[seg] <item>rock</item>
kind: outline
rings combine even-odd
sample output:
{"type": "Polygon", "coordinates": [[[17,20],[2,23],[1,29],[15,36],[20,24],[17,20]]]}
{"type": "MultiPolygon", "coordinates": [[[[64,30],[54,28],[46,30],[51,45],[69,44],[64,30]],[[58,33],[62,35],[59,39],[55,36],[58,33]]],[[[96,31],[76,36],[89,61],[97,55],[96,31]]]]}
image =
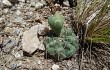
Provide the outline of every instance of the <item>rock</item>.
{"type": "MultiPolygon", "coordinates": [[[[29,29],[28,31],[26,31],[23,33],[22,44],[23,45],[23,51],[24,51],[30,54],[32,54],[33,52],[41,47],[42,47],[42,44],[40,42],[39,39],[38,39],[37,34],[39,34],[37,33],[38,32],[38,28],[40,27],[38,25],[31,27],[31,29],[29,29]]],[[[43,47],[44,48],[44,47],[43,47]]],[[[44,49],[43,50],[44,50],[44,49]]]]}
{"type": "Polygon", "coordinates": [[[16,40],[12,39],[11,41],[4,46],[3,45],[3,50],[5,53],[9,53],[13,47],[14,46],[16,45],[16,40]]]}
{"type": "Polygon", "coordinates": [[[14,32],[14,36],[19,36],[20,32],[20,30],[19,29],[15,29],[14,32]]]}
{"type": "Polygon", "coordinates": [[[22,45],[22,43],[21,40],[18,44],[18,48],[19,46],[21,49],[22,45]]]}
{"type": "Polygon", "coordinates": [[[9,38],[4,38],[2,46],[5,47],[7,43],[8,43],[12,40],[9,38]]]}
{"type": "Polygon", "coordinates": [[[6,14],[9,12],[9,9],[7,8],[3,10],[3,13],[6,14]]]}
{"type": "Polygon", "coordinates": [[[0,18],[0,23],[3,23],[5,20],[5,18],[1,17],[0,18]]]}
{"type": "Polygon", "coordinates": [[[43,5],[41,2],[37,2],[35,6],[36,9],[38,9],[44,6],[43,5]]]}
{"type": "Polygon", "coordinates": [[[38,27],[37,31],[38,29],[37,33],[40,35],[44,35],[50,30],[44,25],[40,25],[42,24],[38,25],[38,27]]]}
{"type": "Polygon", "coordinates": [[[63,6],[68,6],[69,8],[69,3],[70,2],[66,1],[62,3],[65,5],[63,6]]]}
{"type": "Polygon", "coordinates": [[[17,14],[18,16],[21,14],[20,10],[17,10],[16,12],[16,16],[17,14]]]}
{"type": "Polygon", "coordinates": [[[21,59],[19,58],[23,57],[23,51],[21,50],[14,53],[15,58],[21,59]]]}
{"type": "Polygon", "coordinates": [[[7,0],[3,0],[3,4],[7,6],[8,7],[12,6],[12,4],[7,0]]]}
{"type": "Polygon", "coordinates": [[[13,23],[18,24],[16,25],[21,25],[21,26],[25,24],[23,23],[27,24],[22,17],[18,17],[14,19],[13,23]]]}
{"type": "Polygon", "coordinates": [[[58,70],[59,69],[59,65],[54,64],[52,67],[52,70],[58,70]]]}
{"type": "Polygon", "coordinates": [[[40,59],[38,62],[38,65],[42,64],[41,63],[40,59]]]}
{"type": "Polygon", "coordinates": [[[31,7],[35,7],[36,3],[35,2],[31,2],[31,7]]]}
{"type": "Polygon", "coordinates": [[[17,68],[17,64],[15,63],[13,63],[9,66],[11,66],[11,70],[15,70],[17,68]]]}

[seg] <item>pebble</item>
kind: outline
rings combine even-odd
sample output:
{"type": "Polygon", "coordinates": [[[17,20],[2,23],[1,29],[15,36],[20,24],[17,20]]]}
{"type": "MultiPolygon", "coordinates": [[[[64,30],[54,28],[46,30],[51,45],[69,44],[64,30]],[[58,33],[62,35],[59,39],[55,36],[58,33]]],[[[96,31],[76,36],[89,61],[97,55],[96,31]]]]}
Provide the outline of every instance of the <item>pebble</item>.
{"type": "Polygon", "coordinates": [[[4,22],[5,18],[1,17],[0,18],[0,23],[4,22]]]}
{"type": "Polygon", "coordinates": [[[38,9],[44,6],[43,5],[41,2],[37,2],[35,6],[36,9],[38,9]]]}
{"type": "Polygon", "coordinates": [[[5,45],[11,41],[11,39],[9,38],[4,38],[2,46],[4,47],[5,45]]]}
{"type": "Polygon", "coordinates": [[[38,62],[38,65],[42,64],[41,63],[40,59],[38,62]]]}
{"type": "Polygon", "coordinates": [[[17,64],[15,63],[13,63],[9,66],[11,66],[11,70],[15,70],[17,68],[17,64]]]}
{"type": "Polygon", "coordinates": [[[14,32],[14,36],[19,36],[20,32],[20,30],[19,29],[15,29],[14,32]]]}
{"type": "Polygon", "coordinates": [[[16,42],[17,41],[13,39],[3,47],[3,51],[6,53],[9,53],[10,51],[13,47],[14,45],[15,47],[16,42]]]}
{"type": "Polygon", "coordinates": [[[17,14],[18,16],[21,14],[20,10],[17,10],[16,12],[16,16],[17,14]]]}
{"type": "Polygon", "coordinates": [[[9,12],[9,9],[7,8],[3,10],[3,13],[6,14],[9,12]]]}
{"type": "Polygon", "coordinates": [[[35,2],[31,2],[31,7],[35,7],[36,3],[35,2]]]}
{"type": "Polygon", "coordinates": [[[15,58],[20,59],[22,56],[23,58],[23,51],[21,50],[14,53],[15,58]]]}
{"type": "Polygon", "coordinates": [[[3,0],[3,4],[7,6],[8,7],[12,6],[12,4],[7,0],[3,0]]]}
{"type": "Polygon", "coordinates": [[[23,27],[25,27],[26,23],[27,24],[22,17],[18,17],[14,19],[13,23],[14,23],[23,27]]]}
{"type": "Polygon", "coordinates": [[[58,70],[59,69],[59,65],[53,64],[52,69],[53,70],[58,70]]]}

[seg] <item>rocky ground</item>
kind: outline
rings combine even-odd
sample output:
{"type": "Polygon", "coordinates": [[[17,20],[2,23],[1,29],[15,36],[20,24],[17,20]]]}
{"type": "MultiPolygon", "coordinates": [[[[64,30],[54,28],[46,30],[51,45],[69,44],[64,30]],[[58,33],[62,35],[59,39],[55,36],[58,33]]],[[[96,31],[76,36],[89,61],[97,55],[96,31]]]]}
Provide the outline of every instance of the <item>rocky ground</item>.
{"type": "MultiPolygon", "coordinates": [[[[50,14],[51,14],[50,9],[47,5],[44,0],[27,0],[27,2],[24,1],[26,0],[19,0],[19,3],[12,1],[17,1],[15,0],[8,0],[12,2],[8,2],[4,0],[0,7],[0,44],[0,70],[52,70],[79,70],[78,58],[76,60],[77,54],[72,57],[72,58],[58,62],[54,62],[52,59],[48,59],[44,58],[45,53],[44,51],[45,49],[42,43],[43,36],[48,29],[46,28],[49,28],[47,19],[50,14]],[[25,53],[24,51],[28,52],[30,54],[25,53]],[[32,47],[33,46],[35,47],[32,47]]],[[[65,26],[66,26],[71,23],[71,19],[70,18],[72,11],[74,14],[74,10],[71,11],[71,8],[68,7],[68,3],[66,2],[65,1],[66,6],[61,8],[61,12],[63,15],[65,19],[65,26]]],[[[86,63],[85,68],[89,68],[89,65],[87,64],[86,63]]],[[[92,69],[94,70],[98,70],[93,67],[92,69]]],[[[83,69],[86,70],[90,70],[88,69],[83,69]]],[[[85,61],[84,61],[85,63],[87,62],[85,61]]]]}

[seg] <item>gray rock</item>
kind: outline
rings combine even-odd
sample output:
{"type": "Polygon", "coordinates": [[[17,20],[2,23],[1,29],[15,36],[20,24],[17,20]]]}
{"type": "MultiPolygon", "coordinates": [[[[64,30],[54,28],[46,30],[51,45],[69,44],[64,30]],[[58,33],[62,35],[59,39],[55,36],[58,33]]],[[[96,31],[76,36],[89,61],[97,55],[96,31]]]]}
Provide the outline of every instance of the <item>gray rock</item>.
{"type": "Polygon", "coordinates": [[[3,4],[8,7],[12,6],[12,4],[7,0],[3,0],[3,4]]]}
{"type": "Polygon", "coordinates": [[[19,36],[20,32],[20,31],[21,30],[17,29],[15,30],[14,31],[14,36],[19,36]]]}
{"type": "Polygon", "coordinates": [[[22,47],[22,42],[20,41],[18,45],[18,47],[22,47]]]}
{"type": "Polygon", "coordinates": [[[17,65],[18,64],[14,63],[9,66],[11,66],[11,70],[15,70],[17,67],[17,65]]]}
{"type": "Polygon", "coordinates": [[[30,30],[24,32],[23,35],[22,41],[23,47],[23,49],[24,51],[29,53],[30,54],[31,54],[36,50],[38,49],[43,50],[45,49],[41,42],[39,40],[37,36],[38,32],[37,34],[38,30],[38,25],[35,25],[37,26],[33,26],[30,30]]]}
{"type": "Polygon", "coordinates": [[[3,50],[5,53],[9,53],[13,47],[14,46],[16,45],[16,40],[13,39],[9,42],[4,46],[3,45],[3,50]]]}
{"type": "Polygon", "coordinates": [[[22,17],[18,17],[14,19],[13,23],[15,23],[17,25],[24,26],[24,28],[26,24],[27,24],[22,17]]]}
{"type": "Polygon", "coordinates": [[[31,2],[31,7],[35,7],[36,3],[35,2],[31,2]]]}
{"type": "Polygon", "coordinates": [[[6,14],[9,12],[9,9],[7,8],[3,10],[3,13],[6,14]]]}
{"type": "Polygon", "coordinates": [[[0,23],[4,22],[5,20],[5,18],[1,17],[0,18],[0,23]]]}
{"type": "Polygon", "coordinates": [[[5,68],[1,66],[0,65],[0,70],[5,70],[5,68]]]}
{"type": "Polygon", "coordinates": [[[3,41],[2,45],[3,47],[6,46],[7,43],[11,42],[11,39],[9,38],[5,38],[3,41]]]}
{"type": "Polygon", "coordinates": [[[16,16],[17,14],[18,16],[21,14],[20,10],[17,10],[16,12],[16,16]]]}
{"type": "Polygon", "coordinates": [[[14,53],[15,58],[20,59],[22,56],[23,58],[23,51],[21,50],[14,53]]]}
{"type": "Polygon", "coordinates": [[[43,3],[39,2],[37,2],[35,6],[35,9],[38,9],[43,7],[44,6],[43,3]]]}

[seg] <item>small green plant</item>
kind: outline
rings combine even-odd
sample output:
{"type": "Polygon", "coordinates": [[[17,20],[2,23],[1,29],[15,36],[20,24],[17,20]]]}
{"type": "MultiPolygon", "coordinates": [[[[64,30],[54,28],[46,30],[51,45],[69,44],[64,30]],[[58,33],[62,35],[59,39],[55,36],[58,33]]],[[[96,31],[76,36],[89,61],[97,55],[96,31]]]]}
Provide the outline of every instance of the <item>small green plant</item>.
{"type": "Polygon", "coordinates": [[[59,35],[63,26],[64,22],[64,19],[62,15],[61,16],[57,10],[55,14],[48,17],[48,22],[50,26],[51,27],[53,32],[57,35],[59,35]]]}
{"type": "Polygon", "coordinates": [[[77,51],[78,47],[78,40],[76,36],[71,28],[66,28],[63,26],[64,22],[64,21],[63,17],[58,13],[60,12],[56,12],[55,15],[51,16],[48,18],[48,22],[54,33],[58,35],[59,36],[53,36],[53,35],[45,37],[45,41],[44,42],[46,49],[46,53],[47,53],[52,56],[55,60],[59,60],[58,61],[63,59],[68,58],[71,56],[77,51]]]}

